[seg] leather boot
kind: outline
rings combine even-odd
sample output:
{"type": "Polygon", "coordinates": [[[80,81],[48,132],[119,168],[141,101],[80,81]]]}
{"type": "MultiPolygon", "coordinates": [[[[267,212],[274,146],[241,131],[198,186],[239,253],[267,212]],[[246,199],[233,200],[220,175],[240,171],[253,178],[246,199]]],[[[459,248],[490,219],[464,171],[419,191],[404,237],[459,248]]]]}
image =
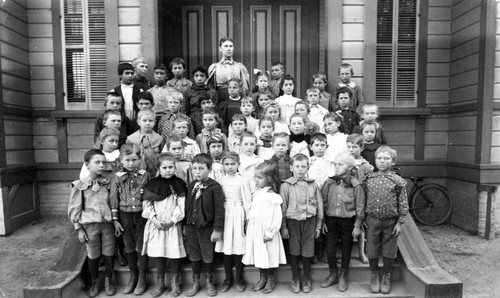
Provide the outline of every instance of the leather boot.
{"type": "Polygon", "coordinates": [[[206,279],[207,293],[209,296],[215,296],[217,293],[217,291],[213,282],[213,275],[212,273],[208,274],[207,272],[206,276],[207,275],[206,279]]]}
{"type": "Polygon", "coordinates": [[[96,297],[99,293],[99,281],[98,279],[94,279],[91,281],[91,285],[89,291],[89,297],[96,297]]]}
{"type": "Polygon", "coordinates": [[[201,288],[200,283],[200,274],[193,274],[193,283],[190,289],[188,290],[187,295],[187,296],[191,297],[197,294],[197,293],[200,289],[201,288]]]}
{"type": "Polygon", "coordinates": [[[129,294],[133,292],[136,287],[138,280],[138,271],[134,270],[130,270],[130,275],[128,283],[123,291],[124,294],[129,294]]]}
{"type": "Polygon", "coordinates": [[[259,291],[263,289],[266,285],[268,277],[267,270],[263,269],[259,269],[260,275],[260,279],[255,285],[252,289],[254,291],[259,291]]]}
{"type": "Polygon", "coordinates": [[[134,294],[137,295],[141,295],[146,291],[147,283],[147,272],[143,270],[139,270],[138,282],[134,291],[134,294]]]}
{"type": "Polygon", "coordinates": [[[382,293],[386,294],[390,293],[391,289],[391,273],[386,273],[384,272],[382,276],[382,279],[380,287],[382,293]]]}
{"type": "Polygon", "coordinates": [[[378,270],[372,270],[371,280],[370,284],[371,290],[373,293],[377,293],[380,292],[380,276],[378,270]]]}
{"type": "Polygon", "coordinates": [[[114,279],[114,276],[105,276],[105,291],[108,296],[112,296],[115,295],[116,291],[116,287],[114,279]]]}
{"type": "Polygon", "coordinates": [[[338,279],[337,270],[335,269],[330,269],[330,273],[327,277],[320,285],[320,287],[325,288],[326,288],[338,283],[338,279]]]}
{"type": "Polygon", "coordinates": [[[274,269],[269,269],[268,273],[266,287],[265,285],[264,292],[266,294],[268,294],[272,292],[275,286],[274,279],[274,269]]]}
{"type": "Polygon", "coordinates": [[[165,280],[164,275],[157,275],[157,282],[156,286],[154,290],[151,294],[154,297],[158,297],[162,295],[162,294],[165,290],[165,280]]]}
{"type": "Polygon", "coordinates": [[[347,275],[348,271],[344,269],[341,269],[338,282],[338,288],[340,292],[344,292],[346,291],[348,287],[347,280],[347,275]]]}
{"type": "Polygon", "coordinates": [[[172,274],[171,281],[171,286],[172,290],[171,295],[172,297],[176,297],[180,295],[181,294],[180,283],[180,275],[178,274],[172,274]]]}

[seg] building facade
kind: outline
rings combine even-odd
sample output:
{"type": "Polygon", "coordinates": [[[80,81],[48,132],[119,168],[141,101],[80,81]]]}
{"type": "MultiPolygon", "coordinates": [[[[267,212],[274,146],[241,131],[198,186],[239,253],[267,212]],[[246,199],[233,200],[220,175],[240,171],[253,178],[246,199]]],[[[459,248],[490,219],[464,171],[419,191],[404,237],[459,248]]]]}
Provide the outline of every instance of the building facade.
{"type": "Polygon", "coordinates": [[[96,116],[102,111],[105,92],[119,84],[116,68],[119,62],[128,62],[141,55],[148,59],[152,78],[152,65],[168,62],[174,57],[182,57],[188,62],[188,70],[197,65],[208,66],[219,59],[217,41],[223,36],[233,37],[235,46],[235,60],[244,62],[248,69],[269,69],[274,61],[283,61],[287,71],[297,79],[298,95],[303,96],[314,72],[323,71],[329,76],[328,89],[338,83],[338,68],[341,63],[349,63],[354,67],[353,81],[362,87],[366,102],[375,102],[380,108],[380,121],[386,133],[388,143],[398,151],[398,163],[405,176],[416,175],[429,177],[446,186],[452,195],[454,206],[451,222],[465,229],[487,235],[495,235],[495,225],[500,226],[500,216],[494,216],[499,199],[497,188],[500,184],[500,30],[497,24],[500,12],[496,1],[466,0],[294,0],[290,1],[232,0],[5,0],[0,5],[0,65],[1,69],[0,116],[0,234],[7,234],[38,216],[65,215],[72,180],[77,178],[84,152],[93,145],[93,127],[96,116]]]}

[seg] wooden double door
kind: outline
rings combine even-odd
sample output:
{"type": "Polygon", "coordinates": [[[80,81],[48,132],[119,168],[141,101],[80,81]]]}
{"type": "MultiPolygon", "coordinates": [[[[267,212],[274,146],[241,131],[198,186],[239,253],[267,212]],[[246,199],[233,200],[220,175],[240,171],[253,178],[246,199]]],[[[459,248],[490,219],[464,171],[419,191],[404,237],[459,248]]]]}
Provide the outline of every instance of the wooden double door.
{"type": "Polygon", "coordinates": [[[200,0],[159,0],[159,27],[160,55],[161,61],[167,63],[174,57],[182,57],[186,60],[189,70],[198,65],[202,65],[206,67],[220,59],[218,47],[218,41],[225,36],[234,38],[234,59],[243,63],[252,74],[254,69],[269,70],[273,62],[280,61],[285,65],[286,72],[297,79],[297,95],[303,96],[309,86],[310,76],[319,69],[319,0],[288,0],[274,1],[252,0],[218,0],[214,1],[200,0]]]}

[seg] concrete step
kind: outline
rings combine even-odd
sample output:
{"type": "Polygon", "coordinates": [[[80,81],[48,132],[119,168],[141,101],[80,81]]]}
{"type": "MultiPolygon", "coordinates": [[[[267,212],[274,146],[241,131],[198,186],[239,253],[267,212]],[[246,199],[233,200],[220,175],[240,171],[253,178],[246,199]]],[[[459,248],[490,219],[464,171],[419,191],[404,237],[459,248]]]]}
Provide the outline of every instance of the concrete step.
{"type": "MultiPolygon", "coordinates": [[[[319,282],[313,282],[313,291],[307,294],[301,293],[296,295],[308,297],[350,297],[355,298],[389,297],[392,298],[398,297],[403,298],[411,298],[415,296],[408,291],[402,281],[393,281],[391,293],[387,294],[375,293],[371,293],[369,282],[349,282],[347,292],[339,292],[337,286],[335,285],[329,288],[322,288],[319,286],[319,282]]],[[[221,293],[219,290],[220,284],[216,284],[218,292],[216,297],[291,297],[295,296],[290,289],[290,282],[284,283],[277,283],[273,292],[269,294],[265,294],[262,292],[254,292],[250,290],[251,285],[247,285],[247,290],[244,292],[238,292],[233,286],[227,293],[221,293]]],[[[114,297],[120,298],[131,297],[139,297],[132,294],[122,294],[123,286],[117,288],[117,293],[114,297]]],[[[194,297],[209,297],[206,293],[206,288],[202,286],[202,290],[194,297]]],[[[143,296],[150,297],[150,292],[154,290],[154,285],[149,285],[147,291],[143,296]]],[[[178,297],[185,297],[188,289],[188,285],[184,285],[182,288],[182,294],[178,297]]],[[[108,297],[102,289],[98,297],[108,297]]],[[[170,297],[170,293],[166,292],[160,297],[170,297]]]]}
{"type": "MultiPolygon", "coordinates": [[[[365,282],[370,280],[371,273],[368,264],[364,264],[357,259],[353,259],[350,264],[349,273],[349,280],[355,282],[365,282]]],[[[312,265],[312,269],[311,276],[314,281],[321,281],[329,275],[329,271],[328,264],[320,262],[312,265]]],[[[277,270],[275,278],[277,282],[288,282],[292,280],[292,275],[290,265],[286,264],[279,267],[277,270]]],[[[121,285],[128,283],[129,274],[128,267],[123,267],[116,264],[115,269],[116,282],[121,285]]],[[[244,279],[250,281],[257,281],[259,278],[259,269],[252,266],[246,266],[244,270],[244,279]]],[[[190,263],[186,262],[181,267],[181,283],[190,283],[192,276],[190,263]]],[[[221,284],[225,277],[224,266],[220,263],[214,267],[214,281],[221,284]]],[[[156,283],[156,270],[154,267],[154,260],[150,260],[150,269],[148,275],[148,280],[149,284],[156,283]]],[[[400,280],[401,276],[401,263],[395,262],[392,278],[394,280],[400,280]]],[[[378,266],[382,267],[382,261],[378,266]]],[[[340,268],[340,263],[336,266],[340,268]]]]}

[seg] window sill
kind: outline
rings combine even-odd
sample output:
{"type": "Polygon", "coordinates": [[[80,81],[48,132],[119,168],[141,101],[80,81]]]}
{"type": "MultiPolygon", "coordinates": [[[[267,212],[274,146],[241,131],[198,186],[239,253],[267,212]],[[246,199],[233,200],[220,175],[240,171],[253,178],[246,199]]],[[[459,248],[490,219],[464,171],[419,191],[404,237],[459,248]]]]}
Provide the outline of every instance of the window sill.
{"type": "Polygon", "coordinates": [[[66,111],[52,111],[51,116],[55,118],[56,120],[72,118],[95,118],[102,113],[103,113],[103,111],[95,110],[68,110],[66,111]]]}
{"type": "Polygon", "coordinates": [[[379,108],[379,114],[382,116],[426,116],[431,115],[431,109],[429,108],[379,108]]]}

